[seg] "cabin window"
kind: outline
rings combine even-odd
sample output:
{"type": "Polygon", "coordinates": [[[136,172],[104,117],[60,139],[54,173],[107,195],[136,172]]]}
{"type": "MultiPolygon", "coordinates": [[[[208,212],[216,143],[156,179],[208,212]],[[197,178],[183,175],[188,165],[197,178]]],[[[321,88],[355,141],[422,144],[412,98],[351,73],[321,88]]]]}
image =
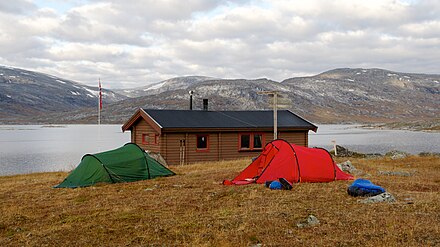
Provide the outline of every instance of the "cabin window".
{"type": "Polygon", "coordinates": [[[253,143],[253,148],[256,149],[262,149],[263,146],[262,141],[262,136],[263,138],[262,134],[254,134],[253,143]]]}
{"type": "Polygon", "coordinates": [[[239,150],[245,151],[246,150],[260,150],[263,148],[264,142],[264,135],[261,133],[241,133],[243,134],[239,134],[239,150]]]}
{"type": "Polygon", "coordinates": [[[149,134],[142,134],[142,144],[149,144],[150,139],[149,134]]]}
{"type": "Polygon", "coordinates": [[[251,145],[250,147],[250,142],[251,138],[249,137],[252,135],[248,134],[242,134],[240,137],[240,149],[250,149],[251,145]]]}
{"type": "Polygon", "coordinates": [[[208,151],[209,149],[208,140],[209,142],[209,136],[207,135],[197,135],[197,151],[208,151]]]}
{"type": "Polygon", "coordinates": [[[157,134],[153,134],[149,133],[151,134],[142,134],[142,144],[158,145],[159,143],[159,135],[157,134]]]}

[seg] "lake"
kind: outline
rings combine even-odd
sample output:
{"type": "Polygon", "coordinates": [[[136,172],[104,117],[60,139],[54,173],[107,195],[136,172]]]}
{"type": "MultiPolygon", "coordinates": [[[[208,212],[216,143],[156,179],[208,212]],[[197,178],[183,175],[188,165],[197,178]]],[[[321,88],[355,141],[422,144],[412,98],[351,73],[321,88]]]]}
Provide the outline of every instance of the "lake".
{"type": "Polygon", "coordinates": [[[309,132],[309,146],[312,147],[314,146],[326,148],[328,150],[333,149],[332,141],[334,140],[337,144],[347,148],[350,150],[363,153],[377,153],[384,154],[389,151],[394,150],[404,151],[413,154],[417,154],[421,152],[440,152],[440,133],[433,133],[416,131],[400,130],[390,130],[370,129],[360,128],[360,126],[352,125],[318,125],[318,133],[309,132]]]}
{"type": "Polygon", "coordinates": [[[117,148],[130,141],[130,132],[121,133],[121,125],[79,125],[55,125],[51,126],[31,125],[10,126],[4,125],[0,125],[0,175],[7,175],[28,173],[54,171],[66,171],[74,169],[79,163],[83,155],[89,153],[95,153],[117,148]]]}
{"type": "MultiPolygon", "coordinates": [[[[54,171],[68,171],[74,169],[79,163],[83,155],[89,153],[95,153],[117,148],[130,141],[130,132],[122,133],[120,125],[65,125],[51,125],[47,126],[37,125],[22,125],[16,126],[0,125],[0,175],[7,175],[54,171]]],[[[369,153],[385,153],[391,150],[400,150],[415,154],[422,152],[440,152],[440,133],[432,133],[392,130],[376,130],[357,128],[357,126],[339,125],[320,125],[317,133],[311,132],[309,136],[309,146],[323,147],[329,150],[333,147],[331,141],[335,140],[337,144],[358,152],[369,153]]]]}

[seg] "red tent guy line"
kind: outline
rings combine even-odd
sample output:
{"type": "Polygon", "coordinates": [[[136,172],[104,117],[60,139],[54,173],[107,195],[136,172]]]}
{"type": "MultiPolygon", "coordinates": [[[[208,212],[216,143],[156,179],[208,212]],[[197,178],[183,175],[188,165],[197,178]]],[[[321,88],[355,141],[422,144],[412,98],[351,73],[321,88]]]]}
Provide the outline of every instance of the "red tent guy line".
{"type": "Polygon", "coordinates": [[[277,139],[267,144],[260,155],[246,168],[235,178],[232,181],[226,180],[222,183],[226,185],[240,185],[254,183],[263,183],[283,178],[292,183],[303,182],[329,182],[337,180],[352,180],[354,177],[341,171],[334,161],[329,153],[325,149],[319,148],[310,148],[291,144],[286,141],[281,139],[277,139]]]}

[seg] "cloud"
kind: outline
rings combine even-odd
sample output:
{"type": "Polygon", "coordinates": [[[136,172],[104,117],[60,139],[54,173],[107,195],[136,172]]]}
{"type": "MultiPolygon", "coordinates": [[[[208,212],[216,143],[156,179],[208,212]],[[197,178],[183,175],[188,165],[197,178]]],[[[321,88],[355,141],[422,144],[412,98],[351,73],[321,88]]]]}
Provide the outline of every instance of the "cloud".
{"type": "Polygon", "coordinates": [[[24,14],[28,12],[33,11],[38,7],[30,1],[28,0],[15,0],[13,1],[0,1],[0,12],[4,13],[15,14],[24,14]]]}
{"type": "Polygon", "coordinates": [[[40,3],[38,7],[28,0],[0,2],[0,63],[43,72],[93,85],[98,77],[105,78],[107,86],[111,88],[140,86],[177,76],[192,75],[203,75],[224,78],[257,78],[264,77],[279,81],[293,76],[318,73],[338,67],[377,67],[399,71],[427,73],[438,73],[438,59],[440,55],[440,3],[434,0],[418,1],[381,0],[364,1],[342,0],[329,1],[321,0],[296,1],[284,0],[274,1],[256,0],[230,1],[224,0],[212,1],[196,0],[184,1],[176,0],[156,1],[152,0],[108,1],[72,1],[58,8],[40,3]]]}

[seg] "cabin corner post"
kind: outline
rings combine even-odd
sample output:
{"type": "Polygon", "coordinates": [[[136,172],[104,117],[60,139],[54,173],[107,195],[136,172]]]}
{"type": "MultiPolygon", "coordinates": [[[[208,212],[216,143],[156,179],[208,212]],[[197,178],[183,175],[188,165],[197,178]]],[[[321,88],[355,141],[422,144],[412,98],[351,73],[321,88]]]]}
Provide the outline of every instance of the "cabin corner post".
{"type": "Polygon", "coordinates": [[[136,127],[137,126],[133,125],[131,133],[131,142],[133,143],[137,143],[136,140],[137,142],[136,137],[136,127]]]}
{"type": "Polygon", "coordinates": [[[308,147],[309,146],[308,139],[308,132],[309,131],[305,132],[304,137],[305,135],[305,146],[308,147]]]}

